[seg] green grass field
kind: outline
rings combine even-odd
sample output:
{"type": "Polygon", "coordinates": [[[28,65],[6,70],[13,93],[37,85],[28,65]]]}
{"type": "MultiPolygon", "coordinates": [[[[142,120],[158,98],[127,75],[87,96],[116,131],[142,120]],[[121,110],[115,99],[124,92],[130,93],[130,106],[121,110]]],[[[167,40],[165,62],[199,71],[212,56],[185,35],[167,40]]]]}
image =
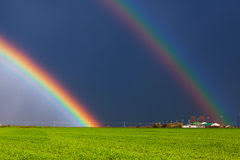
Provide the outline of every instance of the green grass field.
{"type": "Polygon", "coordinates": [[[143,128],[0,128],[0,159],[82,159],[240,159],[240,129],[165,129],[143,128]]]}

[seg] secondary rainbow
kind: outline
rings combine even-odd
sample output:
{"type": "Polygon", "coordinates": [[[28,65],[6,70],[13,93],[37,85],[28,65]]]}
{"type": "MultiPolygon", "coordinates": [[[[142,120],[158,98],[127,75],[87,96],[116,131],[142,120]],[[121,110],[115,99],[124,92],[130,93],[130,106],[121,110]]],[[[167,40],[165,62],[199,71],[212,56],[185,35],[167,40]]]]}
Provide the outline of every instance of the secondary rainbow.
{"type": "Polygon", "coordinates": [[[55,79],[49,74],[26,54],[22,52],[18,49],[12,45],[2,37],[0,37],[0,56],[1,56],[8,60],[11,64],[19,69],[23,72],[30,78],[37,83],[37,85],[45,90],[50,97],[53,98],[58,101],[59,105],[60,103],[62,105],[58,107],[63,107],[63,109],[67,110],[69,115],[75,119],[77,121],[78,125],[85,127],[99,127],[100,123],[96,120],[96,118],[91,115],[86,109],[86,107],[74,98],[65,87],[64,87],[55,79]]]}
{"type": "Polygon", "coordinates": [[[185,89],[195,101],[198,106],[200,107],[203,112],[211,116],[211,118],[217,121],[224,120],[225,116],[223,114],[222,107],[211,97],[209,93],[206,92],[202,84],[196,79],[195,79],[193,75],[179,57],[177,57],[177,54],[172,51],[171,52],[169,48],[166,44],[162,39],[148,24],[145,20],[141,18],[142,16],[134,10],[134,8],[129,5],[130,1],[124,0],[100,0],[99,2],[112,11],[115,15],[118,18],[127,25],[144,44],[150,49],[152,54],[170,71],[175,78],[185,89]]]}

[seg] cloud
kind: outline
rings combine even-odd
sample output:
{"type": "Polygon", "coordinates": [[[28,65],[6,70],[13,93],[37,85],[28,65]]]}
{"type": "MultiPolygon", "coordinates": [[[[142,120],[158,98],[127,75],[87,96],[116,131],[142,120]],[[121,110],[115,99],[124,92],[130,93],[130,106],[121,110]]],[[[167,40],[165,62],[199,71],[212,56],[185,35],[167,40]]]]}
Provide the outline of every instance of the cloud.
{"type": "Polygon", "coordinates": [[[42,122],[46,124],[48,123],[52,124],[53,121],[64,122],[70,122],[71,120],[66,118],[60,110],[60,106],[58,107],[52,103],[45,97],[40,94],[38,90],[30,85],[20,76],[16,74],[10,70],[0,63],[0,123],[13,123],[38,122],[38,123],[42,122]]]}

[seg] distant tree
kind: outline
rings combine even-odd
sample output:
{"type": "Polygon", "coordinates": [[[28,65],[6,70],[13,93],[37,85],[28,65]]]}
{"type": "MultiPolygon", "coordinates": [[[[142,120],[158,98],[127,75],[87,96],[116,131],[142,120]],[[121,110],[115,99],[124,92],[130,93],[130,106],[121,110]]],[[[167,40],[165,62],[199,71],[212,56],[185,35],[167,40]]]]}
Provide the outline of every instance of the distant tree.
{"type": "Polygon", "coordinates": [[[223,127],[226,125],[224,123],[221,119],[220,121],[220,126],[223,127]]]}
{"type": "Polygon", "coordinates": [[[190,119],[191,124],[192,123],[196,122],[196,116],[191,116],[190,119]]]}
{"type": "Polygon", "coordinates": [[[181,123],[177,122],[173,122],[175,123],[171,123],[167,124],[166,128],[181,128],[182,127],[181,123]]]}
{"type": "Polygon", "coordinates": [[[161,128],[161,124],[159,123],[154,123],[154,126],[152,127],[157,128],[161,128]]]}
{"type": "Polygon", "coordinates": [[[205,116],[201,115],[198,119],[199,122],[205,122],[205,116]]]}

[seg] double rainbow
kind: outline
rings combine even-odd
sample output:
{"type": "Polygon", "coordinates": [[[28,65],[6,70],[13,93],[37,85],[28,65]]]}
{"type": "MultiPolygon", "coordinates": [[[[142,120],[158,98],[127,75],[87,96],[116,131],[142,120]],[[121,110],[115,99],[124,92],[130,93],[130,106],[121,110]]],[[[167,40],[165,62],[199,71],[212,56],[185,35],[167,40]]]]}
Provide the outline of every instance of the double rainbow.
{"type": "Polygon", "coordinates": [[[44,70],[26,54],[22,52],[18,49],[5,40],[4,38],[0,37],[0,59],[1,57],[5,59],[13,66],[19,69],[37,84],[38,88],[40,88],[46,92],[50,98],[51,99],[55,99],[60,105],[61,109],[59,110],[66,110],[70,116],[75,118],[75,122],[76,120],[79,126],[88,127],[99,127],[100,125],[98,121],[87,111],[85,106],[78,101],[68,92],[66,88],[65,88],[55,79],[48,73],[44,70]]]}
{"type": "MultiPolygon", "coordinates": [[[[134,32],[141,41],[150,49],[152,54],[169,70],[176,79],[185,89],[195,101],[198,106],[213,119],[217,121],[225,120],[223,116],[224,116],[220,106],[210,95],[204,88],[202,84],[198,81],[184,64],[177,56],[178,55],[169,49],[164,42],[147,24],[132,8],[127,5],[127,0],[99,0],[100,3],[102,3],[109,9],[134,32]]],[[[38,86],[46,92],[51,97],[58,101],[62,108],[68,111],[78,122],[82,126],[92,127],[96,127],[101,126],[96,120],[85,108],[83,104],[78,101],[55,79],[51,76],[29,57],[18,49],[8,43],[7,41],[0,37],[0,55],[6,59],[14,66],[19,69],[23,72],[34,81],[38,84],[38,86]]]]}

